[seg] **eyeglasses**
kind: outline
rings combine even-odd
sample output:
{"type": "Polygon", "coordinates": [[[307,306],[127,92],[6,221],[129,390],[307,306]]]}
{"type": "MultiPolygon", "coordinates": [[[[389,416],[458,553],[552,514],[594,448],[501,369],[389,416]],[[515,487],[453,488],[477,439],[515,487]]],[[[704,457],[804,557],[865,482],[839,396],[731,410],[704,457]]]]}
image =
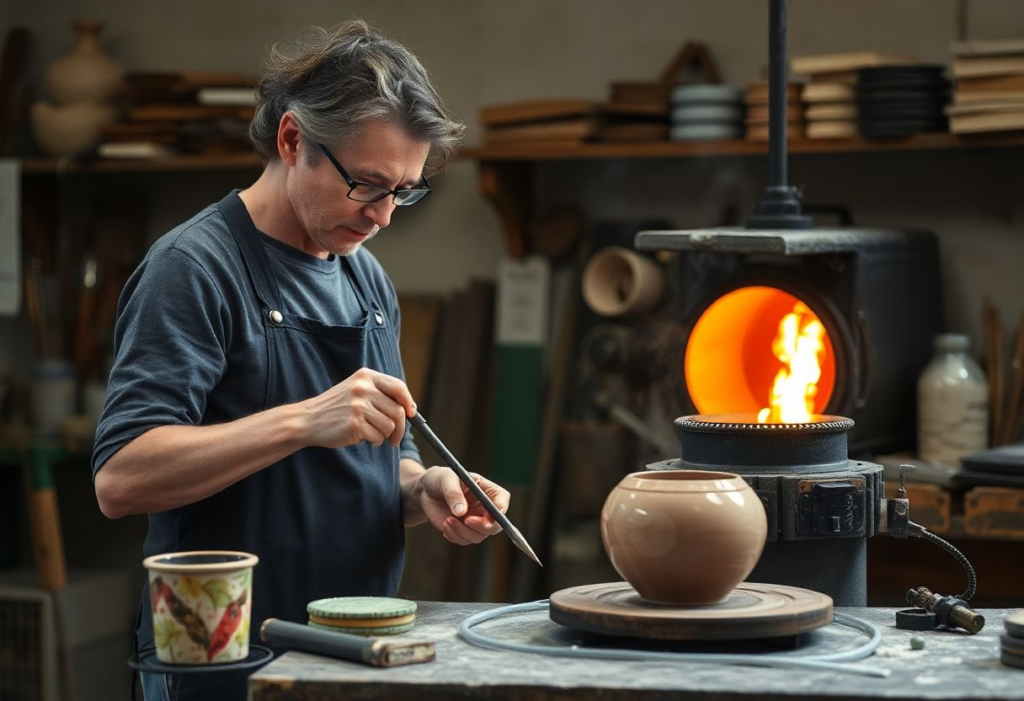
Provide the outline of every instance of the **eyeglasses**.
{"type": "Polygon", "coordinates": [[[384,187],[360,181],[353,180],[330,151],[324,144],[317,144],[350,187],[347,197],[355,201],[370,203],[379,201],[390,195],[393,199],[396,206],[409,206],[421,200],[432,191],[426,178],[422,178],[422,187],[412,188],[400,188],[392,190],[384,187]]]}

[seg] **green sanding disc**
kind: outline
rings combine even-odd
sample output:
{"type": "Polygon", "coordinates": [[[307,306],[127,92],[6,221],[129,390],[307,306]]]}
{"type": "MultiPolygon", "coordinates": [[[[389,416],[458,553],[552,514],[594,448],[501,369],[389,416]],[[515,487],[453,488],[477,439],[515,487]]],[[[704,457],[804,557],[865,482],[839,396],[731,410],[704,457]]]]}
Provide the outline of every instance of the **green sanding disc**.
{"type": "Polygon", "coordinates": [[[362,619],[392,618],[414,614],[418,608],[416,602],[404,599],[381,597],[334,597],[311,602],[306,606],[309,614],[325,618],[352,619],[362,619]]]}
{"type": "Polygon", "coordinates": [[[1004,650],[1000,655],[1000,660],[1002,664],[1018,668],[1024,668],[1024,657],[1009,653],[1004,650]]]}
{"type": "Polygon", "coordinates": [[[1024,656],[1024,638],[1015,637],[1004,633],[1000,637],[1001,649],[1003,652],[1018,656],[1024,656]]]}
{"type": "Polygon", "coordinates": [[[1024,638],[1024,612],[1019,612],[1006,616],[1003,621],[1005,630],[1008,635],[1020,638],[1024,638]]]}
{"type": "Polygon", "coordinates": [[[308,627],[339,633],[345,633],[370,637],[389,635],[396,635],[406,633],[412,630],[415,624],[411,623],[395,626],[388,626],[376,628],[361,627],[353,628],[334,626],[325,626],[311,621],[307,623],[308,627]]]}

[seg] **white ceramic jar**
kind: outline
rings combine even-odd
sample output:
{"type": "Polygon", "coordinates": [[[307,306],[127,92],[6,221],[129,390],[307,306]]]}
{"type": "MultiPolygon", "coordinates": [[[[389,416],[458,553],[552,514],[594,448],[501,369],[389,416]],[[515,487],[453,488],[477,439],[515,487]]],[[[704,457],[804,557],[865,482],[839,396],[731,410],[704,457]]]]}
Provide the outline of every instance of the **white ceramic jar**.
{"type": "Polygon", "coordinates": [[[986,375],[969,354],[970,338],[962,334],[940,334],[934,338],[935,355],[920,376],[918,383],[918,455],[924,461],[957,466],[962,456],[987,448],[989,399],[986,375]]]}

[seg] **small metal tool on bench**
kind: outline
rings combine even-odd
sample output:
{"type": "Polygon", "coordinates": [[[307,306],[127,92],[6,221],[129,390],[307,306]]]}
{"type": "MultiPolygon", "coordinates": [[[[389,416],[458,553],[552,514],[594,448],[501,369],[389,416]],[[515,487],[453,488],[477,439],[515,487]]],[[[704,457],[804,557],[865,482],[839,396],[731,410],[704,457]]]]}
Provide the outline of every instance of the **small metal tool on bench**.
{"type": "Polygon", "coordinates": [[[402,639],[390,640],[316,629],[295,623],[271,618],[264,621],[260,630],[260,639],[269,644],[366,664],[379,667],[390,667],[433,661],[435,657],[435,646],[433,642],[402,639]]]}
{"type": "Polygon", "coordinates": [[[961,628],[971,634],[979,632],[985,624],[985,617],[970,608],[968,603],[976,589],[976,574],[966,557],[950,543],[910,520],[909,500],[907,496],[905,474],[916,469],[911,465],[899,465],[899,487],[896,497],[888,501],[886,512],[887,531],[891,536],[899,538],[918,537],[931,541],[951,554],[963,567],[968,579],[968,587],[960,597],[935,594],[923,586],[907,591],[906,601],[917,608],[901,610],[896,613],[896,627],[909,630],[933,630],[940,627],[951,628],[961,628]]]}

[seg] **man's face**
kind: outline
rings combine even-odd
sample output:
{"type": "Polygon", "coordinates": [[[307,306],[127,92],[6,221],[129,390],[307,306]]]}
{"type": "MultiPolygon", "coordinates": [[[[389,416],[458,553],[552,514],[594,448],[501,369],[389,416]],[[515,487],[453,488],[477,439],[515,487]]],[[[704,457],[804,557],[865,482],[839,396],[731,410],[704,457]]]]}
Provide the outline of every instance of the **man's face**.
{"type": "MultiPolygon", "coordinates": [[[[354,201],[347,197],[350,188],[342,176],[321,152],[316,144],[304,138],[299,148],[313,150],[320,156],[315,165],[309,166],[303,153],[297,161],[295,176],[289,180],[289,197],[299,222],[305,230],[314,249],[310,253],[325,251],[338,255],[349,256],[380,230],[388,226],[395,206],[391,195],[372,203],[354,201]]],[[[414,187],[421,183],[423,168],[430,149],[430,143],[412,139],[398,126],[380,122],[370,122],[363,125],[359,137],[350,144],[331,151],[352,179],[392,189],[414,187]]]]}

